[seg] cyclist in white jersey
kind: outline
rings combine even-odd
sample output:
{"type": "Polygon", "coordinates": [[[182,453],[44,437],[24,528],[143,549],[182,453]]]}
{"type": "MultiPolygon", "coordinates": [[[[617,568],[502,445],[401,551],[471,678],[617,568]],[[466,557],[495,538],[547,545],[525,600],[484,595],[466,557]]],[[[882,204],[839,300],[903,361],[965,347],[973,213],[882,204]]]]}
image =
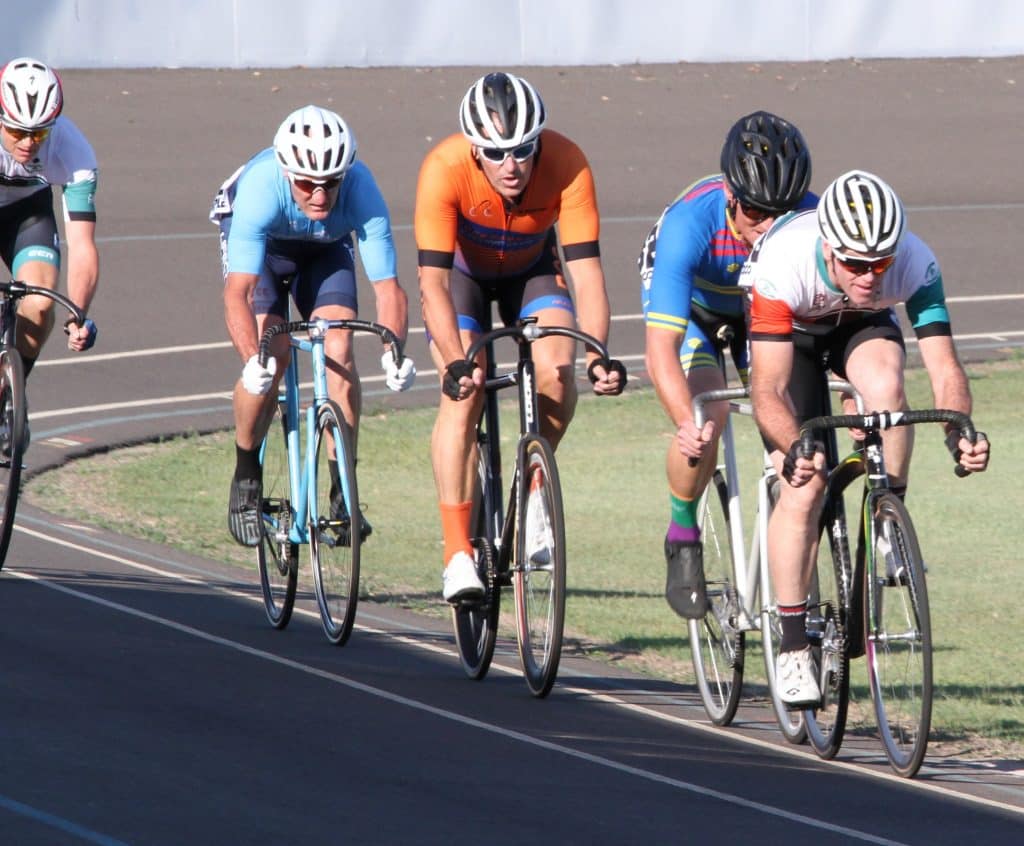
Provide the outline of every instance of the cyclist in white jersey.
{"type": "MultiPolygon", "coordinates": [[[[75,124],[62,114],[64,96],[58,75],[41,61],[23,56],[7,62],[0,71],[0,256],[14,278],[25,283],[54,290],[58,286],[61,259],[52,187],[61,186],[68,261],[67,282],[69,298],[84,312],[89,310],[98,284],[99,262],[95,240],[97,163],[92,147],[75,124]]],[[[20,302],[17,344],[28,376],[54,324],[53,301],[42,297],[25,297],[20,302]]],[[[96,324],[88,318],[82,326],[70,321],[66,326],[69,348],[78,352],[92,347],[96,337],[96,324]]]]}
{"type": "MultiPolygon", "coordinates": [[[[272,146],[253,157],[222,185],[209,216],[221,229],[225,314],[228,332],[244,366],[234,392],[236,435],[236,467],[229,492],[228,527],[237,542],[250,547],[259,544],[261,484],[259,449],[271,421],[278,383],[288,362],[289,346],[282,339],[265,367],[258,362],[259,339],[268,326],[286,321],[289,294],[302,318],[349,319],[358,316],[353,233],[358,237],[360,259],[374,290],[378,320],[404,342],[407,332],[407,296],[397,280],[397,265],[388,209],[368,166],[356,160],[356,141],[345,121],[336,113],[310,105],[292,112],[279,127],[272,146]]],[[[328,391],[356,432],[361,408],[360,383],[353,356],[351,331],[328,333],[325,339],[328,391]]],[[[397,367],[388,351],[381,360],[388,387],[398,392],[412,386],[417,370],[408,356],[397,367]]],[[[371,530],[364,520],[363,535],[371,530]]]]}
{"type": "MultiPolygon", "coordinates": [[[[821,699],[805,628],[807,590],[816,555],[817,527],[825,484],[823,452],[817,451],[811,460],[798,455],[799,423],[827,411],[821,376],[823,367],[854,384],[869,411],[907,409],[904,387],[905,347],[894,305],[904,302],[930,381],[936,407],[971,413],[969,382],[954,347],[939,267],[934,254],[920,238],[904,230],[904,210],[892,188],[874,174],[852,170],[837,178],[823,193],[816,210],[783,217],[757,242],[743,271],[741,283],[751,288],[751,397],[756,419],[783,483],[769,524],[768,554],[783,629],[777,670],[780,696],[791,708],[814,705],[821,699]]],[[[912,440],[910,427],[885,432],[886,463],[894,487],[902,493],[906,488],[912,440]]],[[[947,425],[947,445],[965,469],[977,473],[987,467],[990,446],[983,436],[973,445],[947,425]]]]}

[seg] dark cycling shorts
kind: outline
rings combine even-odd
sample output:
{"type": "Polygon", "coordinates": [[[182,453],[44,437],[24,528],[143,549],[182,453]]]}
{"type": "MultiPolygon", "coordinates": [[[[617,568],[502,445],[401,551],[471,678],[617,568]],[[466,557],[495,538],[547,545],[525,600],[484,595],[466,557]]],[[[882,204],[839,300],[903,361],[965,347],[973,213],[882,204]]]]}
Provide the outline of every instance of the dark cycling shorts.
{"type": "Polygon", "coordinates": [[[792,336],[794,348],[793,368],[788,390],[796,411],[797,420],[801,423],[813,417],[831,413],[831,399],[824,376],[830,370],[841,379],[846,379],[846,364],[852,351],[866,341],[879,338],[897,343],[905,352],[905,344],[897,317],[891,308],[821,332],[820,324],[809,328],[809,332],[794,331],[792,336]]]}
{"type": "Polygon", "coordinates": [[[15,278],[20,265],[27,261],[43,261],[60,267],[59,237],[53,206],[52,188],[47,187],[9,205],[0,207],[0,256],[15,278]]]}
{"type": "MultiPolygon", "coordinates": [[[[316,309],[332,305],[344,306],[358,312],[353,242],[350,235],[338,241],[327,243],[318,243],[307,241],[269,240],[265,259],[253,297],[254,314],[272,314],[287,319],[289,290],[300,315],[307,320],[316,309]]],[[[222,259],[225,255],[231,217],[227,216],[220,220],[222,259]]]]}
{"type": "Polygon", "coordinates": [[[542,257],[524,274],[499,280],[480,280],[472,278],[457,268],[451,269],[449,290],[458,318],[459,329],[481,334],[491,328],[491,303],[497,302],[500,319],[506,325],[511,325],[521,318],[549,308],[559,308],[574,314],[575,310],[561,267],[557,252],[557,244],[553,232],[549,237],[542,257]]]}
{"type": "Polygon", "coordinates": [[[748,385],[749,363],[749,350],[746,320],[744,315],[724,315],[713,312],[695,302],[691,302],[690,315],[685,333],[681,341],[679,353],[681,363],[686,374],[701,367],[720,367],[727,353],[731,356],[739,376],[744,385],[748,385]]]}

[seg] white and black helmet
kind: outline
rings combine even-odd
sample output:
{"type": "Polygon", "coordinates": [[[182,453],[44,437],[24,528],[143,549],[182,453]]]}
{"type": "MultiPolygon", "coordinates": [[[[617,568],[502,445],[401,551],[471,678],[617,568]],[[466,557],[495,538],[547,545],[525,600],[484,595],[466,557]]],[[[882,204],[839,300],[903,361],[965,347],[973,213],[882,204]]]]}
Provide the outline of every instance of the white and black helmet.
{"type": "Polygon", "coordinates": [[[904,212],[901,202],[891,187],[879,177],[861,170],[852,170],[836,178],[821,195],[817,208],[817,217],[822,237],[836,250],[842,253],[850,252],[882,257],[895,253],[904,227],[904,212]]]}
{"type": "Polygon", "coordinates": [[[24,129],[37,129],[50,127],[62,112],[63,100],[61,83],[55,72],[41,61],[27,57],[12,59],[0,71],[0,120],[7,125],[24,129]]]}
{"type": "Polygon", "coordinates": [[[511,149],[531,141],[540,135],[546,120],[544,105],[539,95],[532,85],[522,78],[502,72],[493,72],[482,77],[471,86],[464,97],[460,109],[460,121],[462,132],[471,143],[479,147],[498,149],[511,149]]]}
{"type": "Polygon", "coordinates": [[[343,176],[355,160],[357,149],[356,140],[344,120],[334,112],[312,105],[308,105],[293,112],[286,118],[277,131],[274,140],[274,147],[278,161],[285,170],[295,174],[325,179],[343,176]]]}

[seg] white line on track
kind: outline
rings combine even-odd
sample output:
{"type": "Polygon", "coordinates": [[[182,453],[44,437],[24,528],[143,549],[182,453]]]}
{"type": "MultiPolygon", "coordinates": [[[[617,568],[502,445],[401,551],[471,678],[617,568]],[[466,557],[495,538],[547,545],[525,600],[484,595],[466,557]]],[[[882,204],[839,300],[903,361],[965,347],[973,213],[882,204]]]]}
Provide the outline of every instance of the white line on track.
{"type": "MultiPolygon", "coordinates": [[[[162,617],[61,585],[40,576],[9,569],[10,575],[31,581],[56,591],[136,617],[242,653],[284,666],[395,703],[539,748],[559,753],[616,771],[816,828],[839,833],[862,842],[899,846],[905,844],[788,811],[731,794],[676,779],[497,726],[362,683],[338,674],[316,668],[162,617]]],[[[203,586],[212,591],[262,605],[262,599],[240,591],[210,584],[203,579],[148,565],[131,558],[94,548],[79,534],[72,543],[16,524],[15,530],[37,539],[174,581],[203,586]]],[[[958,793],[939,785],[901,778],[891,773],[869,770],[855,764],[833,760],[821,766],[841,768],[852,774],[890,782],[908,788],[1023,815],[1024,808],[985,798],[958,793]]],[[[617,695],[560,684],[561,690],[651,718],[723,738],[722,729],[704,723],[671,715],[621,699],[617,695]]],[[[804,751],[736,733],[729,733],[728,740],[800,759],[806,763],[819,763],[804,751]]],[[[356,628],[379,636],[388,637],[415,649],[456,657],[455,649],[419,642],[386,629],[375,628],[359,623],[356,628]]],[[[519,670],[493,662],[492,667],[508,674],[518,674],[519,670]]],[[[315,612],[295,609],[316,618],[315,612]]]]}

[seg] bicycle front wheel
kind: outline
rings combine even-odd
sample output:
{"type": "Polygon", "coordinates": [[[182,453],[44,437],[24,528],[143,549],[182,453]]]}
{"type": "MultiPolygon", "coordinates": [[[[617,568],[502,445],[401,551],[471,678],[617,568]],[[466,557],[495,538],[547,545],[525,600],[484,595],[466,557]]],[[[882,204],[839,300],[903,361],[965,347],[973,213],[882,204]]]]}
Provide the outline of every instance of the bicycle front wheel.
{"type": "Polygon", "coordinates": [[[25,431],[27,426],[23,368],[21,357],[14,349],[8,349],[0,352],[0,568],[5,560],[11,536],[19,494],[24,448],[25,431]]]}
{"type": "Polygon", "coordinates": [[[282,629],[289,623],[292,614],[296,592],[298,564],[298,546],[289,539],[294,516],[290,499],[290,476],[287,449],[287,425],[284,404],[279,404],[272,424],[261,448],[262,484],[261,516],[262,520],[260,544],[257,548],[257,559],[266,614],[274,628],[282,629]]]}
{"type": "Polygon", "coordinates": [[[720,726],[728,725],[735,716],[741,694],[744,665],[745,633],[738,628],[739,610],[733,566],[733,556],[728,508],[729,494],[726,481],[721,472],[716,470],[701,500],[698,511],[703,545],[703,559],[707,590],[708,608],[702,620],[688,620],[690,646],[698,688],[706,713],[713,723],[720,726]]]}
{"type": "Polygon", "coordinates": [[[566,578],[564,518],[559,480],[552,450],[548,442],[542,436],[530,435],[521,442],[519,453],[519,477],[515,540],[516,561],[513,570],[513,578],[519,651],[527,685],[534,696],[543,697],[549,693],[555,680],[560,659],[564,623],[566,578]]]}
{"type": "Polygon", "coordinates": [[[901,776],[911,777],[917,773],[925,756],[930,726],[933,691],[930,617],[924,567],[916,534],[905,506],[899,498],[889,492],[874,500],[870,519],[871,533],[865,570],[866,622],[866,653],[871,691],[881,739],[892,768],[901,776]]]}
{"type": "MultiPolygon", "coordinates": [[[[788,742],[799,745],[806,741],[807,731],[802,711],[788,709],[778,695],[776,681],[776,666],[782,634],[780,618],[769,569],[767,549],[761,538],[760,577],[762,603],[761,622],[762,645],[769,699],[773,714],[781,732],[788,742]]],[[[772,475],[761,483],[766,485],[766,507],[763,514],[757,515],[759,534],[766,537],[768,522],[778,498],[778,478],[772,475]]]]}
{"type": "Polygon", "coordinates": [[[352,431],[335,402],[327,401],[319,407],[316,418],[315,459],[314,475],[310,481],[311,490],[309,534],[316,595],[324,633],[331,643],[342,646],[349,637],[353,627],[358,599],[362,517],[359,505],[352,431]]]}

